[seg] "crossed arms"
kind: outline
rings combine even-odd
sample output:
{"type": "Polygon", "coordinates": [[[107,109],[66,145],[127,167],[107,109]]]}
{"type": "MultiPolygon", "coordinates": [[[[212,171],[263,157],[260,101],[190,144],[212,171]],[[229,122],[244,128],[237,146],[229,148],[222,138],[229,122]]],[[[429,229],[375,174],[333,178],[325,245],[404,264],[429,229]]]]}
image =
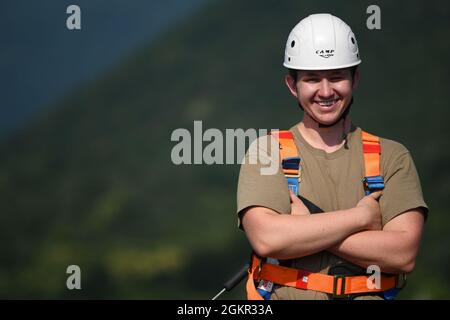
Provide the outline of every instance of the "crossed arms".
{"type": "Polygon", "coordinates": [[[280,214],[275,211],[265,207],[255,206],[245,209],[241,214],[242,224],[250,243],[257,254],[261,256],[282,259],[298,258],[326,250],[351,262],[360,266],[378,265],[384,273],[410,273],[414,269],[415,261],[418,252],[424,220],[421,208],[412,209],[405,212],[392,219],[382,227],[381,222],[381,213],[378,200],[382,193],[377,192],[362,198],[354,208],[312,215],[299,198],[291,193],[291,215],[280,214]]]}

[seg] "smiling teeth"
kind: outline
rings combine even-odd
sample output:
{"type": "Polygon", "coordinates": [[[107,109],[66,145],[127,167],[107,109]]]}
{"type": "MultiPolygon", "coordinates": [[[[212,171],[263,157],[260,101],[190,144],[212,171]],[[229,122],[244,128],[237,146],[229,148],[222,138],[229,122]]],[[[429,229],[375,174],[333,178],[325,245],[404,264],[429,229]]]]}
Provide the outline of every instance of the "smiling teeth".
{"type": "Polygon", "coordinates": [[[331,100],[317,101],[315,102],[322,106],[330,106],[334,104],[338,99],[333,99],[331,100]]]}

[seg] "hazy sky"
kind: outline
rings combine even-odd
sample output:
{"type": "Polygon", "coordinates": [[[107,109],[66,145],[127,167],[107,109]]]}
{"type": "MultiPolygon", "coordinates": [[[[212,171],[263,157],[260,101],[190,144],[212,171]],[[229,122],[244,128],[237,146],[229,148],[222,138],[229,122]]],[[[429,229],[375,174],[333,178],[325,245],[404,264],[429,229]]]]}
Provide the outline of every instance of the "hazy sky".
{"type": "Polygon", "coordinates": [[[68,92],[87,80],[94,78],[141,46],[149,44],[153,38],[200,7],[207,0],[134,0],[130,1],[122,0],[42,0],[38,1],[16,0],[1,0],[0,5],[0,36],[2,40],[0,54],[0,86],[1,90],[0,119],[0,139],[28,123],[39,110],[52,104],[68,92]],[[67,30],[66,21],[70,14],[65,13],[70,4],[77,4],[81,10],[81,30],[67,30]]]}

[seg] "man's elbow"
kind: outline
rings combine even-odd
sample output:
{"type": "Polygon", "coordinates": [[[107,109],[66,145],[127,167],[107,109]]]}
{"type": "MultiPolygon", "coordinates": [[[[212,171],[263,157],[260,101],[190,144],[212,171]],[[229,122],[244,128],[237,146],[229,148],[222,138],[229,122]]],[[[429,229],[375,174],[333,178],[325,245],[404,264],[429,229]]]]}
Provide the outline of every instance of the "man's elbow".
{"type": "Polygon", "coordinates": [[[411,273],[412,273],[415,267],[415,259],[413,259],[408,261],[407,261],[400,266],[399,269],[400,273],[406,273],[404,274],[411,273]]]}
{"type": "Polygon", "coordinates": [[[251,245],[254,251],[258,256],[263,257],[274,257],[276,256],[278,251],[279,251],[274,245],[272,241],[268,241],[267,237],[263,237],[265,238],[262,238],[250,240],[251,245]]]}
{"type": "Polygon", "coordinates": [[[406,255],[402,256],[399,256],[393,263],[391,269],[392,267],[392,273],[401,273],[405,274],[413,272],[413,271],[415,267],[415,260],[416,256],[414,255],[406,255]]]}
{"type": "Polygon", "coordinates": [[[276,216],[269,213],[267,213],[267,209],[263,209],[256,207],[244,212],[242,219],[243,226],[250,244],[257,255],[261,257],[273,257],[273,254],[279,250],[282,241],[273,227],[274,222],[273,218],[278,216],[278,213],[276,216]]]}
{"type": "Polygon", "coordinates": [[[252,246],[253,249],[256,254],[260,257],[270,257],[272,250],[271,252],[270,247],[263,243],[257,242],[259,243],[253,243],[252,246]]]}
{"type": "MultiPolygon", "coordinates": [[[[409,245],[402,250],[404,254],[398,254],[397,267],[398,267],[400,272],[398,273],[412,273],[415,267],[417,255],[418,255],[418,244],[414,245],[409,245]]],[[[415,242],[409,241],[409,243],[413,243],[415,242]]]]}

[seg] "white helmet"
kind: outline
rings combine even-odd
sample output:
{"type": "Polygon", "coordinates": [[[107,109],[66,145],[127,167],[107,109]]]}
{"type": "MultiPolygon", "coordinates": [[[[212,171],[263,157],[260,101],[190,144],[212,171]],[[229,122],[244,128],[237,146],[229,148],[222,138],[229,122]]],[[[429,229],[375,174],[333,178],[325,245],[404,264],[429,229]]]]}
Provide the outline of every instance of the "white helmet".
{"type": "Polygon", "coordinates": [[[361,63],[356,38],[350,27],[340,19],[330,14],[313,14],[303,19],[294,27],[289,35],[286,45],[284,63],[283,65],[288,68],[300,70],[321,70],[345,68],[357,65],[361,63]]]}

